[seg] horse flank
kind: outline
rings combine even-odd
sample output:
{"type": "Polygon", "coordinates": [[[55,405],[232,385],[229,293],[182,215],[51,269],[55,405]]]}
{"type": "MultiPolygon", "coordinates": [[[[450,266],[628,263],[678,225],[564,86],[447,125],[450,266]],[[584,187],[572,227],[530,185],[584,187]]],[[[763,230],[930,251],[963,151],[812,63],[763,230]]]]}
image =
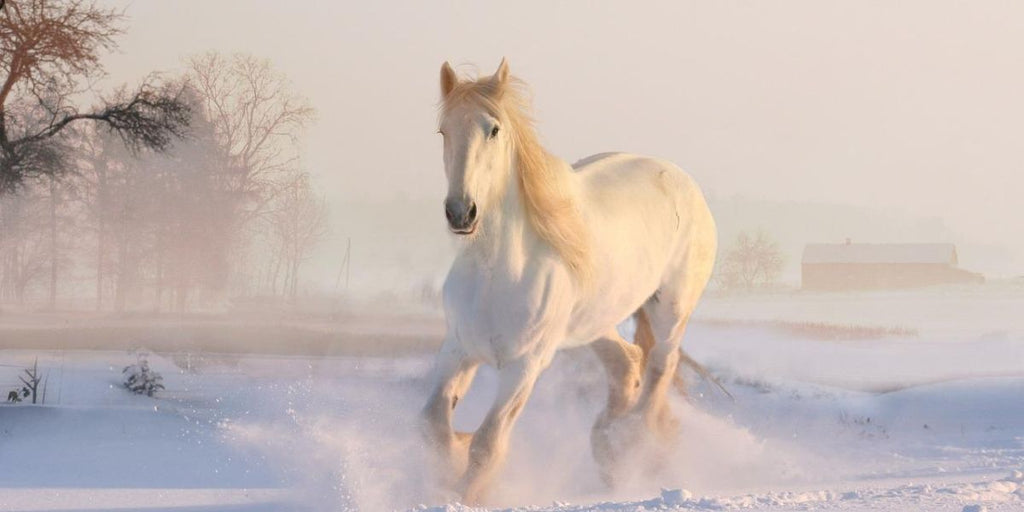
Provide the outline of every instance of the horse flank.
{"type": "Polygon", "coordinates": [[[570,270],[579,285],[585,287],[590,283],[594,265],[590,253],[589,233],[578,204],[573,172],[569,166],[546,151],[540,143],[529,114],[529,103],[524,93],[525,83],[511,76],[504,86],[489,78],[458,82],[442,100],[442,115],[464,102],[472,102],[482,107],[511,129],[516,169],[524,209],[530,225],[542,239],[552,246],[570,270]]]}

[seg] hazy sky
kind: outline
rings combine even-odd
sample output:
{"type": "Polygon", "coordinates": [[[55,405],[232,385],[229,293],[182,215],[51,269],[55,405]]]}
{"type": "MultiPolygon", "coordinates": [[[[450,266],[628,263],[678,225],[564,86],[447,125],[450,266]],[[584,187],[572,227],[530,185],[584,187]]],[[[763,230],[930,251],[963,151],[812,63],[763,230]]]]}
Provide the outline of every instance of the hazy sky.
{"type": "Polygon", "coordinates": [[[438,136],[435,132],[438,69],[442,61],[474,64],[489,74],[503,55],[509,58],[513,72],[532,84],[541,136],[553,152],[571,161],[596,152],[621,150],[667,157],[688,170],[714,195],[843,203],[925,217],[940,217],[961,236],[982,243],[1002,244],[1024,255],[1024,2],[857,1],[845,2],[588,2],[184,1],[137,1],[124,4],[131,19],[119,53],[104,60],[113,81],[135,81],[153,69],[179,69],[182,56],[211,49],[269,57],[318,108],[319,119],[306,138],[305,162],[321,179],[339,217],[346,215],[345,202],[354,199],[391,205],[403,197],[434,205],[439,228],[444,187],[438,136]]]}

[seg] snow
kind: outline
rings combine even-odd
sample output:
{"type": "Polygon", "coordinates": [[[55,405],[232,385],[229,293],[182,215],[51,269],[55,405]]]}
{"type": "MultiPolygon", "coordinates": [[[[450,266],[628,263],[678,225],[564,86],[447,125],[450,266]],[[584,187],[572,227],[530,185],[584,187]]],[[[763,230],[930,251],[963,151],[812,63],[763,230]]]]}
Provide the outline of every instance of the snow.
{"type": "MultiPolygon", "coordinates": [[[[5,384],[34,359],[49,377],[46,405],[1,405],[0,414],[0,511],[110,510],[183,511],[351,510],[520,511],[810,510],[815,511],[1024,510],[1024,320],[1024,292],[996,288],[991,294],[974,291],[821,296],[793,295],[707,299],[687,335],[686,350],[721,379],[736,401],[693,377],[688,398],[676,393],[673,405],[682,422],[680,439],[672,446],[642,446],[626,465],[634,477],[615,490],[603,488],[589,453],[589,429],[605,397],[604,378],[596,359],[586,350],[566,351],[544,374],[514,433],[510,459],[485,508],[459,506],[443,490],[432,487],[414,421],[426,395],[432,356],[426,352],[398,357],[325,357],[151,353],[148,361],[167,387],[153,398],[132,394],[122,387],[122,368],[137,361],[135,354],[110,350],[0,350],[0,383],[5,384]],[[907,333],[867,339],[818,339],[775,328],[773,322],[821,321],[907,328],[907,333]]],[[[455,414],[458,428],[471,429],[480,421],[495,390],[495,373],[485,368],[455,414]]],[[[405,333],[409,326],[397,320],[389,325],[405,333]]]]}

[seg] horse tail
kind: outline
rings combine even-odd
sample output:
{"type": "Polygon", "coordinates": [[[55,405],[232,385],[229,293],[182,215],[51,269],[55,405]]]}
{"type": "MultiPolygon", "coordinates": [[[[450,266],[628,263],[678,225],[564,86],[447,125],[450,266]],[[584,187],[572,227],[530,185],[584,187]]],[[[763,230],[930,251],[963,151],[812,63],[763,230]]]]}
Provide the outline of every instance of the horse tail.
{"type": "MultiPolygon", "coordinates": [[[[705,367],[693,359],[680,346],[679,350],[681,367],[683,365],[688,366],[704,379],[715,385],[721,392],[733,402],[736,402],[735,398],[715,375],[711,374],[705,367]]],[[[683,377],[677,373],[674,377],[673,382],[677,390],[684,395],[687,395],[686,387],[686,383],[683,377]]]]}

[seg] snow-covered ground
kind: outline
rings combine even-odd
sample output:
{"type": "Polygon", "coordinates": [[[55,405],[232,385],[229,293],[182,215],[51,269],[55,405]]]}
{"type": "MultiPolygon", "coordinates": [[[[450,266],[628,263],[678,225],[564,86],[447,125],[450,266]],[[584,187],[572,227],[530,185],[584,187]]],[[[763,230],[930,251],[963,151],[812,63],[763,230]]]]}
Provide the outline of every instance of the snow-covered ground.
{"type": "MultiPolygon", "coordinates": [[[[578,511],[719,510],[953,510],[1024,510],[1024,325],[1024,291],[998,289],[988,294],[976,291],[813,297],[802,295],[707,299],[686,337],[687,350],[722,379],[735,401],[695,378],[688,397],[677,394],[674,405],[682,420],[682,435],[675,446],[659,448],[661,464],[655,468],[645,456],[634,462],[636,479],[613,491],[602,487],[589,453],[589,428],[605,397],[604,376],[588,350],[565,351],[541,380],[514,434],[510,460],[491,498],[493,509],[578,511]],[[810,321],[906,328],[904,334],[858,339],[845,335],[794,334],[786,323],[810,321]]],[[[393,357],[326,357],[151,354],[150,365],[164,375],[167,390],[156,399],[130,395],[120,385],[122,368],[136,359],[124,351],[50,351],[2,350],[0,384],[12,385],[17,368],[38,360],[48,377],[46,406],[0,405],[0,511],[140,510],[152,511],[383,510],[478,510],[438,501],[416,434],[415,416],[425,397],[431,358],[428,354],[393,357]]],[[[484,369],[459,409],[455,423],[467,430],[480,420],[494,392],[495,374],[484,369]]]]}

